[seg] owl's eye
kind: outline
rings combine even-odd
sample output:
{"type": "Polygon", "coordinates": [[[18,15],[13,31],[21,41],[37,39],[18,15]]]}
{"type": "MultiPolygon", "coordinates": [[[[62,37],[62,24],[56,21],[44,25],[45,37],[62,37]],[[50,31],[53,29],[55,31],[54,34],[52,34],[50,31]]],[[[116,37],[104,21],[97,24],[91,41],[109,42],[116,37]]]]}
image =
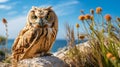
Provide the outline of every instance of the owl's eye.
{"type": "Polygon", "coordinates": [[[32,16],[32,19],[37,19],[37,16],[32,16]]]}
{"type": "Polygon", "coordinates": [[[46,19],[49,20],[50,20],[51,16],[49,14],[46,19]]]}

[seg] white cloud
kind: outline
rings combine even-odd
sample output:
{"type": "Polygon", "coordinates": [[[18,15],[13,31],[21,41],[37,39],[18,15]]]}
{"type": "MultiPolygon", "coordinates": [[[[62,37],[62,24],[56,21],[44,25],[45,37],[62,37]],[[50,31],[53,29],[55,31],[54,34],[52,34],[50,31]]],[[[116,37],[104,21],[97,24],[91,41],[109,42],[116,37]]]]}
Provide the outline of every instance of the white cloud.
{"type": "Polygon", "coordinates": [[[72,2],[67,2],[53,6],[55,7],[53,8],[58,16],[62,16],[67,15],[73,13],[74,5],[76,5],[80,2],[76,1],[70,1],[72,2]],[[71,12],[71,10],[72,10],[72,11],[71,12]]]}
{"type": "Polygon", "coordinates": [[[16,1],[18,2],[13,2],[8,5],[10,5],[14,6],[22,2],[16,1]]]}
{"type": "Polygon", "coordinates": [[[75,5],[79,3],[78,1],[72,1],[70,2],[66,2],[55,6],[54,9],[57,9],[63,7],[63,10],[64,8],[69,6],[70,8],[71,5],[75,5]]]}
{"type": "Polygon", "coordinates": [[[12,8],[11,6],[4,5],[0,5],[0,9],[3,9],[8,10],[12,8]]]}
{"type": "Polygon", "coordinates": [[[8,12],[7,15],[13,15],[17,13],[17,11],[10,11],[12,12],[8,12]]]}
{"type": "Polygon", "coordinates": [[[4,3],[8,1],[9,0],[0,0],[0,3],[4,3]]]}
{"type": "MultiPolygon", "coordinates": [[[[58,5],[54,5],[52,6],[54,10],[58,16],[62,16],[67,15],[72,13],[74,12],[69,10],[74,9],[74,7],[73,6],[77,4],[79,4],[79,2],[74,0],[75,1],[71,1],[57,4],[58,5]]],[[[50,4],[45,4],[43,5],[38,6],[40,7],[47,7],[52,5],[50,4]]]]}
{"type": "MultiPolygon", "coordinates": [[[[9,19],[7,20],[8,24],[8,31],[9,37],[7,38],[11,39],[12,37],[12,39],[17,37],[17,36],[21,29],[25,26],[26,22],[26,16],[19,16],[15,17],[13,19],[9,19]]],[[[0,23],[0,35],[6,36],[5,35],[5,27],[3,23],[0,23]]]]}
{"type": "MultiPolygon", "coordinates": [[[[25,26],[26,20],[26,16],[19,16],[17,17],[16,17],[12,19],[8,20],[8,30],[9,38],[15,38],[23,27],[25,26]]],[[[4,29],[1,29],[2,33],[1,31],[2,34],[5,33],[4,29]]],[[[3,26],[2,28],[4,28],[3,26]]]]}
{"type": "MultiPolygon", "coordinates": [[[[7,10],[9,10],[16,6],[16,5],[20,3],[21,2],[12,2],[12,3],[1,5],[0,4],[0,9],[7,10]]],[[[1,0],[0,1],[3,2],[1,0]]]]}

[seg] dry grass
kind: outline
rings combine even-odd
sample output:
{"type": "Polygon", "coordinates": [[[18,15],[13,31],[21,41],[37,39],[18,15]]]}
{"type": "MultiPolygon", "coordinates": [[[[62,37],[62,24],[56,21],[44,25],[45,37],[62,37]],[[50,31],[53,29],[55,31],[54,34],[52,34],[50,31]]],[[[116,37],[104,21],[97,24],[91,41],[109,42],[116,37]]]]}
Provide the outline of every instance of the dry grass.
{"type": "MultiPolygon", "coordinates": [[[[85,14],[83,10],[81,13],[83,14],[79,16],[79,21],[80,19],[82,23],[81,23],[82,25],[83,23],[84,29],[88,35],[89,43],[90,47],[90,51],[91,49],[90,53],[89,50],[88,51],[87,53],[85,52],[80,51],[78,47],[76,47],[74,42],[75,42],[74,29],[72,28],[68,25],[66,25],[68,41],[69,46],[73,45],[75,46],[72,46],[72,49],[69,49],[69,52],[67,54],[68,57],[72,62],[73,67],[120,67],[120,20],[118,17],[117,20],[113,21],[112,16],[110,14],[106,14],[104,17],[102,14],[103,9],[101,7],[97,7],[99,8],[96,8],[96,12],[95,14],[93,9],[90,10],[90,13],[92,14],[85,14]]],[[[78,31],[76,32],[79,32],[79,31],[78,28],[79,27],[81,26],[78,26],[78,22],[77,24],[77,29],[78,31]]],[[[78,38],[79,40],[79,36],[78,36],[77,36],[78,38]]],[[[78,34],[78,35],[80,34],[79,33],[78,34]]],[[[88,48],[86,49],[89,49],[89,48],[88,48]]]]}

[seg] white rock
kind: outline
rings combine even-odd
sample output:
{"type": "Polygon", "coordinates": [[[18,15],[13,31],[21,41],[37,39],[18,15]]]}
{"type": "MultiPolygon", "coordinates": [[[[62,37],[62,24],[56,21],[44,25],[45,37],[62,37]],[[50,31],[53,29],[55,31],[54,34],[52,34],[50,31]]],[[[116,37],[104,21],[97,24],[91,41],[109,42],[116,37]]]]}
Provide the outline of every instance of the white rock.
{"type": "Polygon", "coordinates": [[[45,57],[40,57],[28,59],[25,59],[21,61],[18,63],[18,67],[67,67],[67,64],[65,62],[58,58],[54,56],[43,56],[45,57]]]}
{"type": "MultiPolygon", "coordinates": [[[[89,41],[75,45],[81,50],[79,51],[87,52],[88,50],[86,49],[90,48],[89,41]]],[[[67,47],[65,47],[59,51],[55,52],[54,55],[55,56],[60,58],[60,59],[64,57],[65,57],[65,56],[68,51],[67,47]]]]}

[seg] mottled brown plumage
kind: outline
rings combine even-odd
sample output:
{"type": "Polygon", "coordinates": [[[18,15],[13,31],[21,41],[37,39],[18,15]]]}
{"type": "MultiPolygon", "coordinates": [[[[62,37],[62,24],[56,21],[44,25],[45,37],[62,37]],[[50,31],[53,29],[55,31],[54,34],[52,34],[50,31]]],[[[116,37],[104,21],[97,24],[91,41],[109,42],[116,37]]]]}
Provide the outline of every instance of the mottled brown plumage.
{"type": "Polygon", "coordinates": [[[58,29],[58,22],[57,17],[53,10],[52,11],[51,7],[45,8],[32,7],[32,8],[29,12],[27,17],[27,21],[26,25],[20,32],[18,36],[15,40],[12,48],[13,64],[16,62],[18,62],[18,61],[23,59],[35,57],[35,56],[41,54],[39,55],[43,55],[48,54],[56,38],[57,33],[58,29]]]}

